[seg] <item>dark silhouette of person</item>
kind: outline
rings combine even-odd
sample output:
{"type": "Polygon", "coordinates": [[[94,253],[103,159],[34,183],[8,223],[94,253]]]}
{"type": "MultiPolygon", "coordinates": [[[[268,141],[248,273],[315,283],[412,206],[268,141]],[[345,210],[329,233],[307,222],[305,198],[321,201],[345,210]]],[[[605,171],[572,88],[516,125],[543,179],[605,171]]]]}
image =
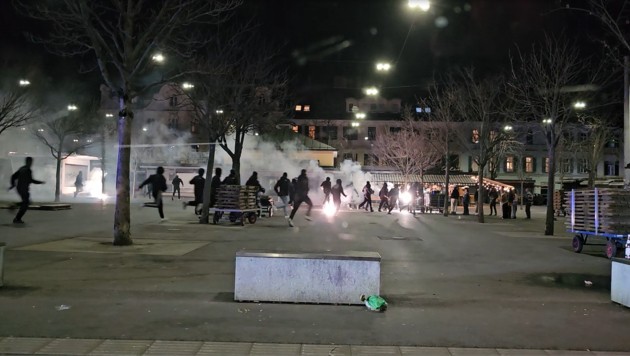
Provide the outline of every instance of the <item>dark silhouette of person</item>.
{"type": "Polygon", "coordinates": [[[532,194],[530,189],[528,188],[527,187],[524,198],[525,204],[525,209],[526,217],[527,219],[531,219],[531,207],[533,203],[533,194],[532,194]]]}
{"type": "Polygon", "coordinates": [[[173,189],[172,200],[174,200],[175,194],[176,192],[179,200],[180,198],[181,200],[180,191],[180,185],[183,186],[183,182],[180,177],[176,174],[173,180],[172,181],[173,189]]]}
{"type": "Polygon", "coordinates": [[[233,169],[229,171],[231,172],[230,173],[222,182],[223,185],[239,185],[240,183],[237,179],[235,170],[233,169]]]}
{"type": "Polygon", "coordinates": [[[395,207],[398,201],[399,193],[399,185],[395,183],[394,188],[393,188],[388,192],[389,200],[389,207],[388,214],[391,214],[391,212],[395,207]]]}
{"type": "Polygon", "coordinates": [[[290,226],[294,227],[293,219],[297,211],[302,203],[306,203],[308,205],[308,209],[305,218],[310,221],[311,219],[310,215],[313,205],[308,195],[309,187],[309,183],[305,168],[304,170],[303,168],[299,177],[298,175],[297,182],[295,192],[295,203],[293,207],[292,211],[288,220],[290,226]]]}
{"type": "Polygon", "coordinates": [[[469,188],[465,188],[464,190],[463,201],[463,215],[469,215],[469,209],[470,199],[469,188]]]}
{"type": "Polygon", "coordinates": [[[165,220],[163,209],[163,194],[167,189],[167,185],[166,180],[163,174],[164,172],[164,168],[160,166],[156,169],[156,174],[151,175],[144,181],[140,185],[138,189],[142,189],[146,185],[151,184],[151,193],[155,203],[157,206],[159,215],[162,220],[165,220]]]}
{"type": "Polygon", "coordinates": [[[333,203],[335,207],[335,215],[337,214],[340,208],[341,200],[341,194],[345,197],[347,197],[343,189],[342,183],[342,179],[337,179],[335,185],[331,188],[331,192],[333,203]]]}
{"type": "Polygon", "coordinates": [[[379,192],[380,203],[379,204],[378,211],[381,212],[381,211],[384,206],[387,211],[389,207],[388,200],[389,199],[388,194],[389,190],[388,189],[386,181],[382,186],[381,190],[379,192]]]}
{"type": "Polygon", "coordinates": [[[25,161],[25,165],[18,169],[11,177],[11,185],[9,191],[15,187],[21,199],[20,207],[13,221],[14,224],[24,224],[22,218],[26,212],[30,203],[30,184],[44,184],[44,182],[32,178],[32,173],[31,168],[33,161],[33,157],[26,157],[25,161]]]}
{"type": "MultiPolygon", "coordinates": [[[[221,168],[215,168],[215,173],[211,180],[210,191],[210,207],[214,207],[216,205],[218,190],[221,184],[221,180],[222,170],[221,168]]],[[[202,200],[203,202],[203,198],[202,196],[202,200]]]]}
{"type": "Polygon", "coordinates": [[[295,193],[297,185],[297,178],[293,178],[289,187],[289,203],[287,204],[294,205],[295,201],[295,193]]]}
{"type": "Polygon", "coordinates": [[[371,185],[369,181],[367,181],[365,186],[363,187],[362,191],[364,198],[363,202],[359,205],[359,209],[361,209],[364,205],[366,210],[367,212],[369,207],[369,211],[373,212],[371,195],[375,192],[371,189],[371,185]]]}
{"type": "MultiPolygon", "coordinates": [[[[194,206],[194,211],[196,215],[202,213],[196,208],[199,204],[203,203],[203,194],[205,183],[205,178],[202,178],[206,171],[202,168],[198,168],[198,175],[194,177],[190,180],[189,184],[193,185],[194,189],[194,200],[183,203],[184,210],[188,206],[194,206]]],[[[216,168],[219,169],[220,174],[220,168],[216,168]]]]}
{"type": "Polygon", "coordinates": [[[74,195],[75,199],[79,193],[83,191],[83,186],[84,186],[83,182],[83,178],[82,171],[79,171],[79,172],[76,177],[74,185],[75,185],[75,190],[74,195]]]}
{"type": "Polygon", "coordinates": [[[497,207],[496,209],[497,204],[497,200],[499,197],[499,195],[497,189],[493,187],[490,192],[489,194],[490,202],[490,215],[493,215],[493,210],[495,217],[497,214],[497,207]]]}
{"type": "Polygon", "coordinates": [[[248,186],[258,187],[259,190],[257,191],[265,193],[265,190],[261,185],[258,179],[258,174],[255,170],[247,181],[245,185],[248,186]]]}
{"type": "Polygon", "coordinates": [[[291,182],[288,178],[288,175],[285,171],[282,176],[276,183],[274,187],[274,190],[279,197],[283,204],[282,208],[283,208],[285,218],[289,217],[287,209],[287,205],[289,205],[290,201],[291,182]]]}
{"type": "Polygon", "coordinates": [[[331,190],[332,186],[332,183],[329,176],[321,183],[320,187],[322,187],[325,197],[323,203],[323,204],[327,203],[330,199],[331,190]]]}

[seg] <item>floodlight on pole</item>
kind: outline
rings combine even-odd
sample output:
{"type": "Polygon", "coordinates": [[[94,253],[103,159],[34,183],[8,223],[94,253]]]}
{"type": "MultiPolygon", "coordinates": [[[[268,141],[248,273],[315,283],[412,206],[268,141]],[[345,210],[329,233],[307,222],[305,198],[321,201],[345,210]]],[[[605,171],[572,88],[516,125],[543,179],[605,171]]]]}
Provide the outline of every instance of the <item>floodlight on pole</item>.
{"type": "Polygon", "coordinates": [[[511,125],[507,125],[504,127],[504,131],[508,132],[513,130],[513,127],[511,125]]]}
{"type": "Polygon", "coordinates": [[[360,123],[358,122],[352,122],[351,125],[353,127],[359,127],[360,125],[360,123]]]}
{"type": "Polygon", "coordinates": [[[220,110],[216,110],[216,114],[222,114],[225,112],[223,110],[219,109],[220,110]]]}
{"type": "Polygon", "coordinates": [[[107,118],[113,118],[114,116],[114,115],[110,113],[106,113],[105,116],[107,118]]]}
{"type": "Polygon", "coordinates": [[[391,68],[392,67],[390,63],[386,62],[378,62],[376,65],[376,70],[380,72],[388,72],[391,68]]]}
{"type": "Polygon", "coordinates": [[[20,79],[18,83],[20,84],[18,85],[24,87],[29,85],[31,84],[30,81],[29,81],[25,79],[20,79]]]}
{"type": "Polygon", "coordinates": [[[578,101],[576,102],[575,102],[573,106],[574,106],[575,109],[582,109],[586,108],[586,103],[582,101],[578,101]]]}
{"type": "Polygon", "coordinates": [[[185,91],[186,90],[194,88],[194,85],[188,82],[184,82],[182,85],[182,87],[185,91]]]}
{"type": "Polygon", "coordinates": [[[164,55],[160,53],[156,53],[156,54],[152,56],[152,60],[157,63],[163,63],[165,61],[165,57],[164,55]]]}
{"type": "Polygon", "coordinates": [[[67,107],[67,110],[70,111],[75,111],[79,108],[77,106],[73,104],[69,104],[67,107]]]}
{"type": "Polygon", "coordinates": [[[359,112],[355,113],[355,118],[358,119],[364,119],[366,118],[366,114],[362,112],[359,112]]]}
{"type": "Polygon", "coordinates": [[[429,0],[409,0],[408,2],[408,6],[409,8],[414,10],[418,9],[424,12],[427,12],[430,8],[431,5],[429,0]]]}
{"type": "Polygon", "coordinates": [[[547,125],[552,124],[553,120],[552,122],[552,119],[548,118],[547,119],[543,119],[542,123],[547,125]]]}
{"type": "Polygon", "coordinates": [[[370,96],[374,96],[378,95],[379,91],[376,87],[368,87],[370,88],[366,88],[365,91],[366,95],[370,96]]]}

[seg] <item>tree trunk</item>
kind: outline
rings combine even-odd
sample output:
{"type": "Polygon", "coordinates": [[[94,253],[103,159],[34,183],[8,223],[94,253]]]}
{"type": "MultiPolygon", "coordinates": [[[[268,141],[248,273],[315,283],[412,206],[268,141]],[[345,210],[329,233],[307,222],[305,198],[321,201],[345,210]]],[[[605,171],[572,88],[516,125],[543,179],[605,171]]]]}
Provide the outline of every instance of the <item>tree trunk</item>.
{"type": "Polygon", "coordinates": [[[484,217],[483,204],[485,195],[484,184],[483,186],[484,180],[484,172],[485,166],[479,166],[478,171],[478,186],[477,195],[478,199],[476,203],[477,204],[478,218],[478,223],[485,223],[484,217]]]}
{"type": "Polygon", "coordinates": [[[55,192],[54,202],[59,202],[60,200],[60,189],[61,181],[60,183],[61,173],[61,147],[59,147],[59,148],[56,159],[56,175],[55,192]]]}
{"type": "Polygon", "coordinates": [[[554,235],[554,202],[555,180],[555,148],[552,143],[548,149],[549,168],[548,175],[547,207],[546,218],[545,231],[545,235],[554,235]]]}
{"type": "Polygon", "coordinates": [[[101,179],[102,187],[101,192],[104,197],[105,194],[106,172],[106,144],[105,140],[106,138],[105,129],[103,129],[101,133],[101,179]]]}
{"type": "Polygon", "coordinates": [[[235,171],[237,180],[237,184],[241,184],[241,176],[240,172],[241,164],[240,160],[241,156],[241,152],[236,150],[233,156],[232,157],[232,169],[235,171]]]}
{"type": "Polygon", "coordinates": [[[129,183],[130,173],[130,164],[131,124],[133,117],[133,113],[130,107],[131,99],[126,92],[119,99],[119,104],[120,110],[117,129],[118,133],[118,153],[116,183],[116,201],[114,223],[114,245],[129,245],[133,244],[130,232],[130,187],[129,183]]]}
{"type": "Polygon", "coordinates": [[[209,146],[208,155],[208,159],[206,169],[206,179],[204,187],[203,199],[202,212],[201,216],[199,220],[200,224],[209,224],[209,208],[211,195],[210,192],[211,179],[213,176],[215,153],[215,145],[213,140],[209,146]]]}

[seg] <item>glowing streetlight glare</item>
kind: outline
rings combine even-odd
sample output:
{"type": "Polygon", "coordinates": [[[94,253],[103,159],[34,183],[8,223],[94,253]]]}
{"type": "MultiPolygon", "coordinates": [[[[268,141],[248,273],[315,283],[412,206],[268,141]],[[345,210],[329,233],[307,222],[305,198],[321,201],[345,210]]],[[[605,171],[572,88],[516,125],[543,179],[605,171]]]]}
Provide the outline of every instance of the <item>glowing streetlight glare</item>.
{"type": "Polygon", "coordinates": [[[365,93],[370,96],[374,96],[378,95],[379,92],[377,88],[375,87],[370,87],[365,89],[365,93]]]}
{"type": "Polygon", "coordinates": [[[409,0],[408,3],[408,7],[412,9],[418,9],[425,12],[429,10],[431,5],[429,0],[409,0]]]}
{"type": "Polygon", "coordinates": [[[73,139],[73,143],[74,142],[76,143],[80,141],[77,139],[73,139]]]}
{"type": "Polygon", "coordinates": [[[582,101],[578,101],[576,102],[575,102],[573,106],[574,106],[575,109],[584,109],[586,107],[586,103],[582,101]]]}
{"type": "Polygon", "coordinates": [[[165,57],[160,53],[158,53],[152,56],[152,60],[157,63],[163,63],[165,61],[165,57]]]}
{"type": "Polygon", "coordinates": [[[513,129],[513,127],[509,125],[507,125],[504,127],[504,131],[512,131],[513,129]]]}
{"type": "Polygon", "coordinates": [[[386,72],[390,70],[391,68],[391,64],[386,62],[380,62],[376,64],[376,67],[377,71],[386,72]]]}
{"type": "Polygon", "coordinates": [[[360,125],[360,123],[356,122],[352,122],[351,125],[353,127],[359,127],[360,125]]]}
{"type": "Polygon", "coordinates": [[[67,107],[67,110],[70,111],[75,111],[79,108],[77,106],[73,104],[69,104],[67,107]]]}
{"type": "Polygon", "coordinates": [[[24,79],[20,79],[22,80],[19,80],[19,86],[27,86],[31,84],[30,81],[24,79]]]}
{"type": "Polygon", "coordinates": [[[547,119],[543,119],[543,124],[550,124],[552,123],[552,119],[548,118],[547,119]]]}
{"type": "Polygon", "coordinates": [[[361,112],[357,112],[356,114],[355,112],[355,118],[358,119],[364,119],[366,118],[366,114],[361,112]]]}
{"type": "Polygon", "coordinates": [[[185,82],[182,84],[182,88],[186,90],[194,88],[194,85],[190,83],[186,82],[185,82]]]}
{"type": "Polygon", "coordinates": [[[110,113],[108,113],[104,115],[106,116],[104,117],[108,118],[112,118],[114,115],[110,113]]]}
{"type": "Polygon", "coordinates": [[[143,131],[145,132],[149,129],[147,127],[143,127],[142,130],[143,131]]]}
{"type": "Polygon", "coordinates": [[[223,110],[216,110],[216,113],[219,114],[223,114],[223,110]]]}

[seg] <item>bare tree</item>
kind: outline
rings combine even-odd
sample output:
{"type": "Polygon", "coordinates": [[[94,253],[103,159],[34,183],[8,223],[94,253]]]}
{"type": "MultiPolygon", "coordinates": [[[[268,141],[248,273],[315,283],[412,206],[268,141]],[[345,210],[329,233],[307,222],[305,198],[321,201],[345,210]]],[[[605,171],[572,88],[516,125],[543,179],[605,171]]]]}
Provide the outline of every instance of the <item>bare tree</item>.
{"type": "Polygon", "coordinates": [[[14,88],[4,92],[0,92],[0,135],[6,130],[10,128],[17,128],[25,125],[37,115],[37,111],[29,101],[26,89],[14,88]]]}
{"type": "Polygon", "coordinates": [[[418,174],[422,177],[426,169],[430,168],[440,161],[442,156],[440,151],[438,150],[429,142],[430,138],[417,121],[413,119],[409,106],[403,109],[403,120],[400,127],[400,131],[388,132],[377,137],[373,147],[373,154],[378,157],[379,164],[392,167],[401,173],[405,183],[409,183],[412,175],[418,174]]]}
{"type": "MultiPolygon", "coordinates": [[[[473,154],[473,158],[478,166],[478,201],[483,202],[485,198],[484,179],[486,167],[492,162],[495,157],[503,155],[510,148],[520,144],[514,137],[513,128],[510,124],[509,116],[506,116],[506,98],[503,94],[504,79],[498,76],[481,79],[476,78],[473,69],[466,69],[460,73],[459,78],[461,85],[461,95],[458,101],[458,113],[466,123],[463,131],[468,134],[464,137],[472,137],[472,144],[467,145],[473,154]]],[[[478,212],[478,219],[479,223],[484,223],[484,211],[481,206],[478,212]]]]}
{"type": "MultiPolygon", "coordinates": [[[[450,156],[454,151],[460,140],[461,136],[456,130],[457,110],[459,95],[459,87],[455,82],[452,75],[447,75],[439,84],[435,80],[430,88],[429,97],[423,101],[426,106],[431,108],[431,113],[428,120],[425,124],[429,141],[435,151],[440,153],[444,163],[445,187],[445,196],[448,198],[448,189],[450,181],[450,156]]],[[[448,206],[449,208],[448,199],[444,200],[443,213],[445,217],[449,215],[448,206]]]]}
{"type": "Polygon", "coordinates": [[[602,118],[596,116],[586,115],[579,118],[578,139],[579,144],[576,148],[577,157],[584,161],[585,166],[588,177],[588,186],[593,189],[594,183],[597,176],[597,167],[604,155],[605,145],[615,138],[615,129],[602,118]]]}
{"type": "Polygon", "coordinates": [[[593,95],[591,91],[577,85],[584,83],[597,83],[601,78],[600,67],[594,65],[585,57],[580,54],[576,47],[567,41],[548,38],[541,44],[533,47],[529,53],[519,52],[517,57],[512,60],[512,73],[509,84],[512,97],[520,108],[519,112],[527,123],[537,124],[545,136],[549,162],[547,207],[545,235],[554,235],[554,218],[553,199],[555,187],[555,181],[557,149],[563,135],[570,127],[571,123],[576,119],[573,103],[577,95],[584,100],[593,95]]]}
{"type": "Polygon", "coordinates": [[[185,74],[181,72],[156,79],[156,63],[165,60],[156,53],[163,52],[172,63],[179,62],[175,57],[186,58],[208,41],[208,31],[200,31],[203,26],[220,21],[226,13],[241,4],[242,0],[156,0],[152,1],[134,0],[63,0],[52,2],[31,2],[27,0],[16,0],[19,6],[32,17],[49,22],[52,26],[49,36],[42,41],[56,53],[64,56],[81,55],[92,55],[104,82],[117,97],[119,102],[118,125],[118,155],[116,184],[117,192],[114,225],[114,245],[132,245],[130,230],[130,187],[129,182],[131,130],[134,115],[131,103],[133,98],[147,91],[158,83],[171,81],[185,74]]]}
{"type": "Polygon", "coordinates": [[[33,134],[50,150],[51,154],[56,161],[55,194],[55,203],[60,200],[61,189],[60,184],[61,164],[66,158],[82,149],[92,145],[93,141],[91,136],[97,129],[92,111],[87,108],[82,109],[64,110],[55,114],[49,119],[45,121],[39,126],[33,127],[33,134]]]}

